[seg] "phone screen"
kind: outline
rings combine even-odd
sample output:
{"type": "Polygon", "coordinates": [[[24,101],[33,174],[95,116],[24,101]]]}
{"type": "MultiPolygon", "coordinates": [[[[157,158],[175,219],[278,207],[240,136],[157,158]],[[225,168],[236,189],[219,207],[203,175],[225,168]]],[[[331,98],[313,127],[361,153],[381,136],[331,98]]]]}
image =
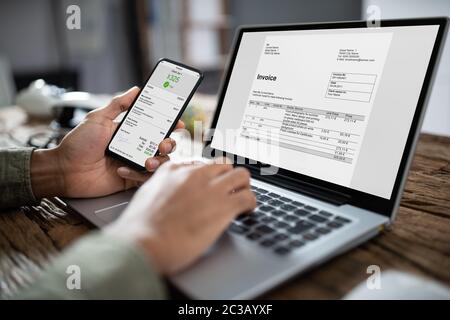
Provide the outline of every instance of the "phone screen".
{"type": "Polygon", "coordinates": [[[108,147],[109,151],[144,168],[146,159],[156,155],[159,143],[168,136],[173,127],[186,106],[194,90],[198,85],[201,79],[201,73],[191,69],[166,60],[161,60],[157,65],[123,120],[113,137],[108,147]]]}

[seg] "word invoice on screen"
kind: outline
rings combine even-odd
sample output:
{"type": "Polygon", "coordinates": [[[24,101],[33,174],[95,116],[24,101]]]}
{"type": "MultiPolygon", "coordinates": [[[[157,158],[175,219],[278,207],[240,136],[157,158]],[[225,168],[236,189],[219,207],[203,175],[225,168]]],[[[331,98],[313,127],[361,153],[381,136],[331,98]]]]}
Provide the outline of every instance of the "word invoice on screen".
{"type": "Polygon", "coordinates": [[[189,87],[192,89],[198,77],[194,79],[194,74],[188,74],[180,71],[178,67],[173,65],[160,63],[143,90],[118,131],[110,145],[110,150],[115,152],[125,158],[144,166],[147,158],[155,155],[159,144],[164,138],[184,104],[189,94],[190,90],[185,90],[189,87]]]}
{"type": "Polygon", "coordinates": [[[236,154],[246,153],[247,157],[267,163],[267,159],[260,159],[258,154],[247,154],[258,148],[248,148],[249,141],[259,144],[277,144],[280,153],[274,165],[339,184],[349,186],[357,159],[392,37],[391,33],[369,35],[363,34],[300,35],[269,35],[265,39],[236,142],[236,154]]]}

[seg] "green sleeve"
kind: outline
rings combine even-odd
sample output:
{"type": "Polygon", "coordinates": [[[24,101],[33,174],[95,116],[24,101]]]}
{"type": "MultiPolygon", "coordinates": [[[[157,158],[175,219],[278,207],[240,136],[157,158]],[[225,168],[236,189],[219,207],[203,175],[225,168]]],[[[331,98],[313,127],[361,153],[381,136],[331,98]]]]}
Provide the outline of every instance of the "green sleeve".
{"type": "Polygon", "coordinates": [[[118,238],[98,232],[94,232],[76,243],[52,263],[37,280],[34,284],[25,289],[15,298],[22,299],[162,299],[166,298],[166,289],[159,276],[151,267],[150,261],[139,248],[118,238]]]}
{"type": "Polygon", "coordinates": [[[0,150],[0,208],[18,207],[22,205],[35,204],[36,200],[32,192],[30,174],[30,161],[33,148],[14,148],[9,149],[0,150]]]}

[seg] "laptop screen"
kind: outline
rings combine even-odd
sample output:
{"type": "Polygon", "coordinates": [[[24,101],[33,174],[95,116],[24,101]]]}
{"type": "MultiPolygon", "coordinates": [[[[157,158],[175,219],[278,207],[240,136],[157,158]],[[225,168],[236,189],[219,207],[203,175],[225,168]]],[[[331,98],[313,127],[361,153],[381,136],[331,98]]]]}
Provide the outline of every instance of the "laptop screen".
{"type": "Polygon", "coordinates": [[[387,199],[390,198],[438,31],[439,25],[418,26],[280,31],[261,31],[243,32],[216,126],[216,132],[210,144],[213,148],[387,199]]]}

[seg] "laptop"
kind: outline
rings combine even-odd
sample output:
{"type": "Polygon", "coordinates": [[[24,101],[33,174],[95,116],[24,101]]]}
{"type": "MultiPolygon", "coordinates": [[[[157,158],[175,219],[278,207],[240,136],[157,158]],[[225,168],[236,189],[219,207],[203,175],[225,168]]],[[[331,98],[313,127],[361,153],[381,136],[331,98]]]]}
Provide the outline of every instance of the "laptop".
{"type": "MultiPolygon", "coordinates": [[[[239,216],[207,253],[189,268],[169,278],[171,283],[192,299],[247,299],[254,298],[295,276],[324,262],[368,240],[394,222],[419,133],[430,89],[447,28],[448,18],[428,18],[426,19],[386,20],[373,24],[364,21],[283,25],[244,26],[238,30],[220,93],[217,108],[204,150],[205,158],[223,155],[234,157],[236,165],[248,167],[252,175],[251,183],[258,205],[252,214],[239,216]]],[[[63,199],[68,206],[99,227],[116,220],[135,192],[131,190],[96,199],[63,199]]]]}

